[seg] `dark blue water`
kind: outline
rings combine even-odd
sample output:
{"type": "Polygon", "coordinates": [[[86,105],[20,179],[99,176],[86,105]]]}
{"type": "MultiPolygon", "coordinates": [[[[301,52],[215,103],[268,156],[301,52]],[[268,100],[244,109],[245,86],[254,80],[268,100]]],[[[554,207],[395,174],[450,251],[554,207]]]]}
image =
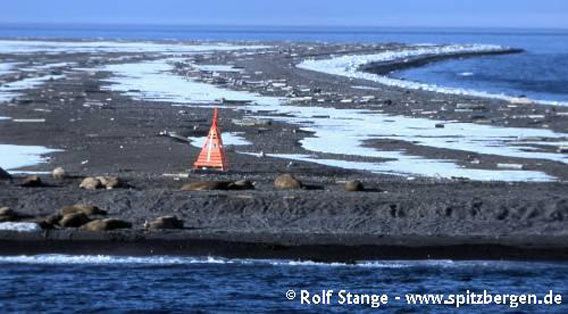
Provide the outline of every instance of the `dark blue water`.
{"type": "Polygon", "coordinates": [[[568,102],[568,35],[560,33],[535,36],[531,35],[522,35],[498,36],[497,38],[477,39],[486,43],[492,42],[499,44],[525,49],[524,53],[508,55],[479,57],[433,63],[427,66],[399,72],[393,76],[410,80],[436,84],[445,87],[462,88],[512,96],[526,96],[533,99],[562,102],[568,102]]]}
{"type": "MultiPolygon", "coordinates": [[[[533,293],[543,297],[549,290],[562,296],[563,304],[568,296],[568,264],[544,263],[422,261],[414,262],[371,262],[358,265],[332,265],[278,261],[264,261],[182,258],[131,258],[103,257],[38,256],[34,257],[2,257],[0,264],[0,312],[101,312],[152,311],[175,312],[202,311],[251,312],[291,311],[326,312],[377,310],[370,305],[339,305],[336,293],[330,300],[330,305],[301,304],[300,299],[288,300],[285,294],[290,289],[299,294],[303,288],[313,295],[329,289],[336,291],[344,289],[354,293],[387,294],[390,300],[378,308],[388,312],[411,313],[446,313],[456,311],[453,305],[407,305],[405,294],[437,293],[446,295],[485,290],[493,294],[520,294],[533,293]],[[401,300],[395,300],[395,296],[402,296],[401,300]]],[[[464,305],[459,309],[469,312],[543,312],[566,313],[568,309],[567,305],[494,305],[464,305]]]]}
{"type": "Polygon", "coordinates": [[[350,42],[456,43],[481,43],[496,44],[525,49],[524,54],[476,58],[466,60],[442,62],[416,69],[395,73],[396,77],[444,86],[469,89],[513,96],[524,95],[535,99],[560,102],[568,102],[568,30],[518,29],[451,29],[429,28],[313,27],[267,27],[223,26],[92,25],[44,25],[0,24],[0,38],[44,38],[103,39],[202,40],[258,40],[267,41],[276,40],[299,41],[350,42]]]}

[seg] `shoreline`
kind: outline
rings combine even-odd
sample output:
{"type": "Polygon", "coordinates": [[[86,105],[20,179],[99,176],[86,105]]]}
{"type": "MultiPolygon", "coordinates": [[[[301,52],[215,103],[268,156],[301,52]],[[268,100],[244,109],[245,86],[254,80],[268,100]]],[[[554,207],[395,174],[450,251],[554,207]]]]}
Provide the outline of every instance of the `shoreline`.
{"type": "MultiPolygon", "coordinates": [[[[24,145],[40,145],[64,150],[52,154],[46,163],[24,168],[31,171],[49,171],[61,165],[71,176],[60,181],[42,174],[43,187],[22,188],[22,175],[15,176],[14,181],[0,182],[0,207],[6,206],[23,215],[46,217],[63,207],[78,203],[88,203],[107,210],[111,218],[127,219],[134,227],[132,231],[86,234],[71,228],[34,234],[0,231],[0,238],[5,244],[0,253],[59,253],[66,250],[75,254],[114,252],[129,254],[209,254],[238,257],[279,257],[350,262],[353,258],[420,259],[434,258],[568,260],[564,222],[568,215],[565,183],[482,182],[453,178],[418,176],[412,178],[274,157],[280,155],[311,155],[348,162],[382,163],[389,160],[370,156],[311,151],[302,144],[320,135],[305,129],[317,126],[313,121],[326,122],[333,118],[321,114],[326,110],[381,110],[384,114],[411,118],[426,112],[424,129],[440,131],[433,121],[447,122],[446,131],[458,122],[475,126],[491,125],[505,133],[518,127],[563,132],[568,131],[567,116],[546,113],[547,107],[534,104],[509,108],[508,102],[409,90],[298,69],[292,63],[312,54],[330,55],[345,48],[340,45],[315,44],[310,46],[281,43],[275,51],[259,53],[218,52],[185,56],[200,64],[229,65],[245,71],[214,74],[201,71],[191,72],[196,81],[229,90],[243,91],[269,97],[288,97],[298,102],[285,108],[297,110],[318,106],[321,111],[295,118],[313,123],[300,124],[288,119],[294,114],[254,112],[252,105],[228,104],[221,113],[220,128],[251,144],[230,146],[227,152],[233,171],[216,174],[187,171],[200,148],[158,134],[167,129],[185,138],[200,138],[208,129],[212,109],[189,101],[178,103],[176,98],[132,98],[129,93],[109,89],[111,74],[93,67],[90,71],[73,70],[91,63],[89,53],[71,53],[60,55],[37,53],[37,59],[46,64],[65,61],[75,64],[56,68],[66,76],[23,91],[8,106],[0,106],[0,116],[22,119],[43,119],[41,123],[0,122],[0,142],[24,145]],[[253,190],[188,192],[179,190],[184,183],[207,180],[253,180],[253,190]],[[83,177],[114,174],[129,184],[127,188],[89,191],[78,189],[83,177]],[[173,214],[185,221],[186,231],[143,233],[143,221],[173,214]],[[306,189],[287,191],[277,190],[272,182],[279,173],[291,173],[305,183],[306,189]],[[345,192],[343,182],[361,179],[367,189],[360,192],[345,192]],[[441,106],[456,108],[459,102],[484,107],[483,111],[440,110],[441,106]],[[270,124],[248,125],[242,120],[256,114],[269,119],[270,124]],[[317,103],[304,97],[325,97],[324,103],[317,103]],[[186,174],[186,177],[164,177],[163,174],[186,174]],[[370,90],[354,89],[356,85],[372,86],[370,90]],[[528,115],[542,115],[537,124],[528,115]],[[359,101],[370,95],[374,97],[370,102],[359,101]],[[289,97],[282,84],[295,95],[289,97]],[[483,113],[484,121],[473,117],[483,113]],[[526,115],[526,120],[512,117],[526,115]]],[[[526,152],[529,157],[470,152],[422,145],[410,139],[384,144],[369,138],[365,149],[381,152],[391,146],[419,156],[454,162],[468,169],[501,171],[497,164],[524,163],[522,171],[535,171],[555,175],[563,182],[568,176],[566,164],[526,152]]],[[[137,62],[157,58],[133,53],[90,53],[108,64],[119,64],[130,58],[137,62]]],[[[353,46],[351,51],[388,50],[388,46],[353,46]]],[[[30,56],[9,55],[14,61],[25,62],[30,56]]],[[[554,149],[538,146],[541,151],[555,155],[554,149]]],[[[178,71],[191,70],[191,66],[181,64],[178,71]]],[[[6,75],[9,81],[19,73],[6,75]]],[[[568,112],[568,108],[558,108],[558,112],[568,112]]]]}
{"type": "Polygon", "coordinates": [[[405,70],[424,66],[433,63],[465,58],[471,58],[496,55],[502,55],[522,53],[526,51],[523,49],[513,48],[509,48],[501,51],[470,52],[466,52],[443,55],[425,55],[408,58],[402,60],[398,59],[390,61],[378,62],[372,62],[362,65],[360,69],[362,71],[379,75],[387,75],[392,72],[405,70]]]}
{"type": "Polygon", "coordinates": [[[15,235],[4,231],[0,233],[3,243],[0,256],[57,254],[82,255],[145,256],[167,256],[214,257],[252,259],[278,259],[332,263],[353,263],[357,261],[388,260],[491,260],[518,261],[568,261],[568,249],[565,245],[568,236],[557,237],[533,236],[531,240],[516,237],[500,238],[466,237],[385,236],[381,235],[374,236],[351,234],[289,234],[213,233],[194,231],[149,232],[137,231],[118,231],[101,234],[84,232],[52,231],[45,233],[31,233],[15,235]]]}

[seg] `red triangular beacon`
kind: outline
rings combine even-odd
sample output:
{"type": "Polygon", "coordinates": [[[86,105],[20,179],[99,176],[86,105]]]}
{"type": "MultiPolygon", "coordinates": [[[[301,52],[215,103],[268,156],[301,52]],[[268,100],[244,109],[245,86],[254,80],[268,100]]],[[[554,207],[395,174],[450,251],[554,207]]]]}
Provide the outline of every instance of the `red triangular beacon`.
{"type": "Polygon", "coordinates": [[[213,121],[206,140],[198,157],[194,165],[195,170],[204,168],[211,169],[218,169],[222,171],[228,170],[228,164],[225,155],[221,133],[218,128],[218,108],[214,109],[213,121]]]}

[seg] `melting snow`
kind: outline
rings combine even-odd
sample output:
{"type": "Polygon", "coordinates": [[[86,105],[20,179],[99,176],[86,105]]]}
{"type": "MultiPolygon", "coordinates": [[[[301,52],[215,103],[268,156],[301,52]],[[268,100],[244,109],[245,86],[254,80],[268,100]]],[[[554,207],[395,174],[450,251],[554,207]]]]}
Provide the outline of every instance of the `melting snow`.
{"type": "Polygon", "coordinates": [[[266,97],[253,93],[229,90],[212,85],[193,81],[170,73],[173,67],[164,60],[130,64],[110,65],[105,69],[115,73],[110,89],[123,92],[137,99],[155,100],[187,104],[191,105],[211,102],[223,98],[241,100],[251,100],[253,104],[235,108],[254,111],[268,111],[274,114],[287,114],[285,117],[271,116],[270,118],[298,125],[314,133],[314,137],[305,138],[301,143],[305,150],[334,154],[390,159],[384,162],[365,163],[331,159],[320,159],[310,156],[280,155],[284,158],[306,160],[346,168],[398,174],[448,177],[466,177],[477,180],[532,181],[547,181],[555,178],[540,172],[520,170],[490,170],[465,168],[450,160],[431,159],[410,155],[402,151],[380,150],[363,146],[363,141],[375,139],[392,139],[410,142],[417,145],[520,158],[545,159],[567,163],[566,156],[562,154],[527,151],[516,145],[525,143],[520,142],[519,138],[549,138],[560,140],[567,138],[568,134],[558,133],[542,129],[518,128],[509,128],[467,123],[446,123],[444,128],[435,128],[435,124],[445,122],[430,119],[388,115],[365,110],[339,109],[313,106],[307,107],[284,105],[285,101],[275,97],[266,97]]]}
{"type": "Polygon", "coordinates": [[[231,65],[200,65],[196,64],[191,66],[201,71],[212,72],[242,72],[243,70],[239,68],[235,68],[231,65]]]}
{"type": "MultiPolygon", "coordinates": [[[[248,141],[241,136],[242,132],[233,132],[231,133],[227,132],[222,134],[223,145],[228,146],[226,145],[241,146],[251,145],[252,143],[248,141]]],[[[191,141],[191,145],[198,148],[202,147],[207,137],[205,136],[203,137],[188,137],[191,141]]]]}
{"type": "Polygon", "coordinates": [[[24,146],[16,145],[0,144],[0,167],[8,171],[9,170],[17,169],[23,167],[35,165],[46,161],[41,156],[45,154],[61,151],[60,150],[50,149],[40,146],[24,146]]]}
{"type": "Polygon", "coordinates": [[[260,45],[235,45],[224,43],[196,44],[178,43],[170,42],[166,43],[150,42],[131,42],[109,41],[97,41],[93,42],[83,41],[68,42],[58,41],[35,41],[13,40],[0,40],[0,53],[10,54],[35,53],[39,52],[58,53],[86,53],[115,52],[138,53],[187,53],[217,51],[225,51],[247,49],[261,49],[270,48],[270,46],[260,45]]]}
{"type": "Polygon", "coordinates": [[[17,63],[0,63],[0,75],[3,75],[11,73],[13,68],[16,64],[17,63]]]}
{"type": "Polygon", "coordinates": [[[27,232],[32,232],[41,231],[41,230],[40,226],[36,223],[22,222],[2,222],[4,223],[0,223],[0,231],[6,231],[27,232]]]}
{"type": "Polygon", "coordinates": [[[450,174],[455,177],[465,177],[473,180],[486,181],[507,181],[511,182],[520,181],[552,181],[554,178],[538,171],[487,170],[483,169],[470,169],[459,166],[450,161],[427,159],[414,156],[406,156],[401,153],[393,152],[389,154],[392,157],[399,157],[397,160],[387,161],[379,163],[371,162],[348,161],[337,159],[323,159],[311,155],[289,154],[268,154],[266,156],[307,162],[311,162],[328,166],[337,167],[353,170],[363,170],[377,173],[399,175],[407,175],[418,174],[422,176],[445,178],[450,174]]]}
{"type": "Polygon", "coordinates": [[[108,81],[114,84],[105,87],[110,90],[124,92],[135,99],[183,103],[198,103],[209,104],[224,98],[228,100],[249,101],[271,105],[277,105],[280,99],[273,97],[263,97],[259,95],[246,92],[228,90],[209,84],[194,81],[171,73],[172,67],[171,62],[176,60],[172,60],[164,60],[150,61],[139,63],[131,63],[111,65],[105,66],[103,70],[113,72],[116,76],[108,81]]]}
{"type": "Polygon", "coordinates": [[[64,75],[46,75],[44,76],[33,77],[22,79],[22,80],[6,83],[0,86],[0,103],[9,101],[16,97],[21,95],[18,91],[22,90],[35,88],[41,85],[50,80],[54,80],[61,79],[65,77],[64,75]]]}

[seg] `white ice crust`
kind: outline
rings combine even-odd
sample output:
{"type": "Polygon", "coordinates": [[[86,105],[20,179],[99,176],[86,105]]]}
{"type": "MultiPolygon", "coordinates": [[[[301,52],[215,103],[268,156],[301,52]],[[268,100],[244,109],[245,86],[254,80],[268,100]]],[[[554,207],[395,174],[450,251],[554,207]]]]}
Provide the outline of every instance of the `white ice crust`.
{"type": "Polygon", "coordinates": [[[6,231],[27,232],[34,232],[39,231],[41,230],[40,226],[36,223],[24,222],[2,222],[4,223],[0,223],[0,231],[6,231]]]}
{"type": "Polygon", "coordinates": [[[104,69],[115,73],[108,88],[125,93],[136,99],[172,102],[190,106],[210,103],[221,98],[237,100],[249,100],[253,104],[234,108],[253,111],[269,111],[273,114],[287,114],[278,118],[270,114],[270,118],[294,124],[314,133],[313,137],[308,137],[301,141],[303,149],[314,152],[315,155],[281,155],[276,157],[309,161],[338,167],[376,172],[409,175],[443,177],[464,177],[476,180],[521,181],[549,181],[555,178],[538,171],[466,168],[449,159],[432,159],[414,155],[402,150],[387,150],[370,148],[363,145],[364,140],[383,139],[399,140],[423,146],[518,158],[543,159],[566,163],[567,159],[565,154],[541,151],[530,145],[547,143],[551,140],[561,143],[566,141],[568,134],[543,129],[502,127],[469,123],[452,123],[432,119],[390,115],[373,111],[312,106],[287,105],[285,100],[242,91],[229,90],[225,88],[192,80],[172,73],[173,65],[167,59],[129,64],[110,65],[104,69]],[[389,159],[388,161],[356,162],[342,159],[342,155],[389,159]],[[315,153],[335,154],[336,158],[320,159],[315,153]],[[445,123],[445,128],[435,128],[437,123],[445,123]]]}
{"type": "Polygon", "coordinates": [[[225,43],[219,43],[191,44],[179,42],[149,42],[141,41],[137,42],[105,41],[49,41],[15,40],[0,40],[0,53],[11,54],[34,53],[41,52],[54,54],[67,53],[97,53],[106,52],[139,53],[162,53],[175,54],[201,52],[216,51],[226,51],[246,49],[264,49],[270,47],[265,45],[236,45],[225,43]]]}
{"type": "MultiPolygon", "coordinates": [[[[27,146],[3,144],[0,144],[0,167],[8,171],[17,169],[22,167],[31,166],[44,162],[45,160],[42,156],[46,154],[61,151],[40,146],[27,146]]],[[[6,123],[5,121],[0,123],[6,123]]]]}
{"type": "MultiPolygon", "coordinates": [[[[228,145],[237,146],[245,146],[253,144],[248,141],[243,137],[241,132],[226,132],[222,134],[223,145],[228,146],[228,145]]],[[[191,145],[198,148],[202,147],[207,137],[206,136],[202,137],[188,137],[189,140],[191,140],[191,145]]]]}

